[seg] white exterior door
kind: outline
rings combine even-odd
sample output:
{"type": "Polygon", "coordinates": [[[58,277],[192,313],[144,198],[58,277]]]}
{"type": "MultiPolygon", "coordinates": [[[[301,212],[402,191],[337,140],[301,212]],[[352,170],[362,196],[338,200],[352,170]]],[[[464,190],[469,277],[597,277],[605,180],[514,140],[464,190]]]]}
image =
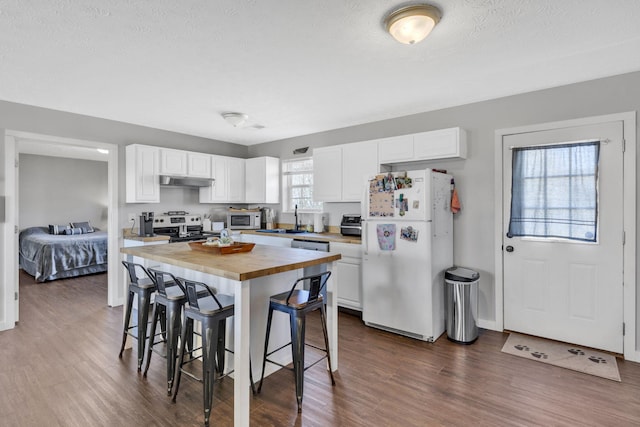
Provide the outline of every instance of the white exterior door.
{"type": "MultiPolygon", "coordinates": [[[[503,136],[503,219],[504,329],[619,353],[623,352],[623,151],[623,125],[621,121],[601,124],[509,135],[503,136]],[[600,142],[597,176],[597,237],[595,242],[576,241],[552,237],[508,237],[512,198],[512,152],[515,147],[541,147],[564,143],[568,144],[594,140],[600,142]]],[[[571,200],[571,190],[561,196],[571,200]]]]}

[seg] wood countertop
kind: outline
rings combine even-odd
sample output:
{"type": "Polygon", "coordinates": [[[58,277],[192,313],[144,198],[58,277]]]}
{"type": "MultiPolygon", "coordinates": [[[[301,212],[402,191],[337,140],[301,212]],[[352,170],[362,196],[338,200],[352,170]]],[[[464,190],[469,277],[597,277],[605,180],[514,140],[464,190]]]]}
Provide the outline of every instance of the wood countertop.
{"type": "Polygon", "coordinates": [[[334,261],[341,259],[341,255],[322,252],[256,244],[251,252],[227,254],[226,255],[191,250],[188,243],[171,243],[173,244],[135,247],[119,249],[121,253],[139,257],[234,280],[242,281],[293,270],[334,261]]]}
{"type": "Polygon", "coordinates": [[[268,233],[251,230],[242,230],[240,234],[253,234],[271,237],[275,237],[290,238],[296,240],[308,240],[324,242],[332,242],[354,244],[361,244],[361,237],[357,236],[344,236],[339,233],[302,233],[298,234],[278,233],[268,233]]]}

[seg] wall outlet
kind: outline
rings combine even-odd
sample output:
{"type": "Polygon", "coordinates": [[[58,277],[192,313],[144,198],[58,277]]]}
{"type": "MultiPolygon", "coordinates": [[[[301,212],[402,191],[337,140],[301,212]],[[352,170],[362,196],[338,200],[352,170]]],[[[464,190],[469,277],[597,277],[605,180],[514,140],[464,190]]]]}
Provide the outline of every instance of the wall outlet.
{"type": "Polygon", "coordinates": [[[134,222],[135,224],[136,218],[136,214],[133,213],[129,213],[128,216],[128,221],[130,222],[134,222]]]}

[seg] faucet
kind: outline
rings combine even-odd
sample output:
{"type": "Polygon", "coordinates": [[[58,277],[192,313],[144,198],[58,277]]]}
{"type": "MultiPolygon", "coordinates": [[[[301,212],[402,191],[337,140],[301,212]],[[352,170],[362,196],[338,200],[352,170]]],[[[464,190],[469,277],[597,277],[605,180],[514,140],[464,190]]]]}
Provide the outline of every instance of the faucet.
{"type": "Polygon", "coordinates": [[[299,230],[298,215],[297,211],[298,207],[297,203],[295,206],[294,214],[295,220],[295,230],[297,231],[299,230]]]}

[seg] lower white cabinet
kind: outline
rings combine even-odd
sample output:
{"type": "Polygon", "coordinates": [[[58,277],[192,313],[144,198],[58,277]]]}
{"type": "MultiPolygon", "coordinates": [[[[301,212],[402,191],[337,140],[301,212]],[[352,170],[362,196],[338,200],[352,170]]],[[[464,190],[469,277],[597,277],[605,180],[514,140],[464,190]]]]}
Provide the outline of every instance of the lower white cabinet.
{"type": "Polygon", "coordinates": [[[340,253],[343,257],[335,264],[338,271],[338,282],[337,284],[338,296],[337,300],[338,306],[360,311],[362,311],[362,273],[361,269],[362,261],[362,250],[361,245],[357,244],[341,243],[331,242],[330,247],[330,253],[340,253]]]}
{"type": "MultiPolygon", "coordinates": [[[[254,243],[264,245],[276,246],[285,247],[291,247],[292,238],[274,237],[266,235],[262,235],[250,233],[240,234],[240,241],[247,243],[254,243]]],[[[234,240],[236,240],[236,236],[233,236],[234,240]]]]}

